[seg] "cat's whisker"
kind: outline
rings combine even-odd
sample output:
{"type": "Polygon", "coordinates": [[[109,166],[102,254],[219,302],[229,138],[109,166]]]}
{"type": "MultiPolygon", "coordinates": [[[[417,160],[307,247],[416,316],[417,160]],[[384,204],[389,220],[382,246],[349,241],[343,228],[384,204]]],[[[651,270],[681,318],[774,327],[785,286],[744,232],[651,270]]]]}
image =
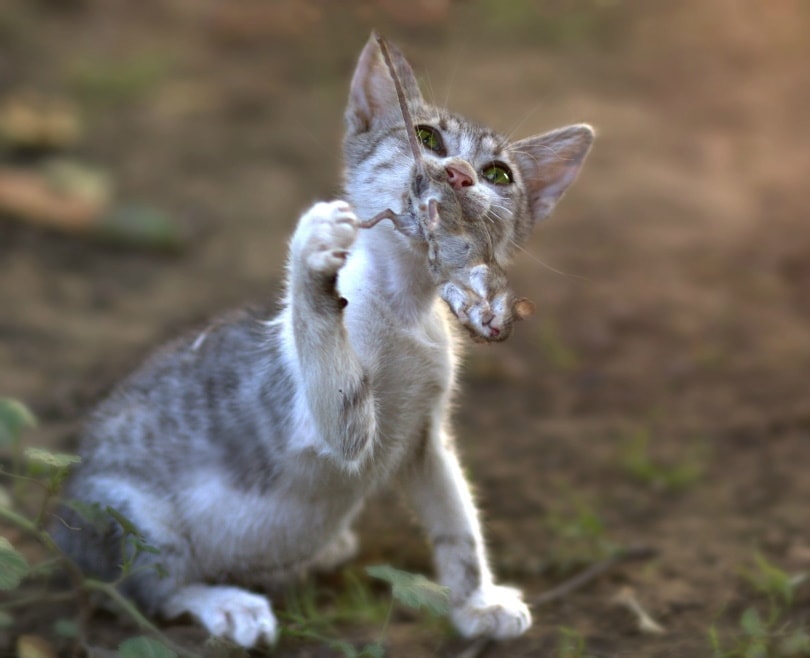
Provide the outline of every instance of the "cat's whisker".
{"type": "Polygon", "coordinates": [[[525,254],[532,260],[551,272],[562,276],[574,278],[587,281],[591,281],[590,277],[560,270],[550,265],[523,247],[513,239],[510,239],[510,242],[513,247],[519,251],[525,254]]]}
{"type": "Polygon", "coordinates": [[[531,108],[514,124],[512,128],[506,131],[505,135],[507,143],[511,141],[518,129],[520,129],[528,120],[530,118],[536,114],[544,102],[540,101],[531,108]]]}

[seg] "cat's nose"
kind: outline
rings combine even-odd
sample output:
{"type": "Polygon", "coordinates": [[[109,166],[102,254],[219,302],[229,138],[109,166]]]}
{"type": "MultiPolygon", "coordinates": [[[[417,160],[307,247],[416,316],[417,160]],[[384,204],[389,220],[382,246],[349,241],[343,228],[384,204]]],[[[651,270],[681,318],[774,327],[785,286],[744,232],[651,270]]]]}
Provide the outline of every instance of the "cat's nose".
{"type": "Polygon", "coordinates": [[[448,177],[448,181],[455,190],[459,190],[465,187],[474,185],[474,173],[469,166],[463,166],[459,164],[454,164],[444,167],[448,177]]]}

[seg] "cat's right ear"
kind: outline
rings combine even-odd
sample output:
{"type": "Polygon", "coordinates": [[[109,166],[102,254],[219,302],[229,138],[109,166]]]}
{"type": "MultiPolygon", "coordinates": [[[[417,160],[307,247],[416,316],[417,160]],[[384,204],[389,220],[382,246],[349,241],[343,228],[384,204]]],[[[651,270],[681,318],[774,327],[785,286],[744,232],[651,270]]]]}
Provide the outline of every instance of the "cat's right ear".
{"type": "MultiPolygon", "coordinates": [[[[391,122],[402,121],[395,87],[377,40],[377,35],[372,33],[361,54],[352,79],[348,104],[345,116],[347,127],[351,132],[360,133],[368,131],[376,124],[391,122]]],[[[412,103],[419,103],[423,101],[414,72],[402,53],[394,44],[387,43],[391,60],[407,99],[412,103]]]]}

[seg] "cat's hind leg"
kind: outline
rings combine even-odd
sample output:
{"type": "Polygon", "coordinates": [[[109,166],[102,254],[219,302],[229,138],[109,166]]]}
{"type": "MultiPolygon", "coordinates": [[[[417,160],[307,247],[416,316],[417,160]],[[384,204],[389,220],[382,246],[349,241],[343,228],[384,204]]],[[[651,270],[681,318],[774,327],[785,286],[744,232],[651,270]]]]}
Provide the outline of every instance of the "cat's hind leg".
{"type": "Polygon", "coordinates": [[[161,607],[162,614],[170,619],[188,612],[203,625],[211,635],[228,639],[245,648],[251,648],[262,644],[273,645],[277,639],[278,625],[267,598],[237,587],[221,585],[192,584],[182,587],[170,596],[161,607]]]}

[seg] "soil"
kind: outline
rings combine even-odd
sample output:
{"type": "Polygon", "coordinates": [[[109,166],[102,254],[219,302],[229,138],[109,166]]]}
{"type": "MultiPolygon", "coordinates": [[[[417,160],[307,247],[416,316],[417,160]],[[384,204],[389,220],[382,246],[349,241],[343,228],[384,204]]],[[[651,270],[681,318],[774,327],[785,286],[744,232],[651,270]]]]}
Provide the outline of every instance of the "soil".
{"type": "MultiPolygon", "coordinates": [[[[298,215],[310,202],[337,195],[342,112],[354,59],[374,26],[401,45],[422,77],[427,95],[495,128],[523,136],[580,120],[594,124],[600,134],[584,172],[553,218],[539,227],[509,271],[514,289],[535,301],[538,311],[504,344],[470,347],[456,414],[459,446],[482,508],[495,571],[534,598],[618,546],[645,545],[658,551],[654,560],[623,563],[556,603],[535,608],[535,624],[524,638],[482,649],[489,656],[701,657],[713,655],[707,632],[713,624],[730,643],[748,606],[768,611],[767,599],[746,580],[758,554],[790,575],[810,571],[810,396],[810,236],[806,189],[810,163],[809,12],[802,0],[657,3],[581,0],[565,3],[453,1],[398,3],[300,1],[221,3],[12,0],[0,10],[0,95],[30,89],[74,100],[83,113],[86,135],[73,156],[102,168],[115,180],[117,198],[163,207],[191,229],[191,244],[177,255],[109,247],[0,218],[0,393],[29,404],[41,423],[28,437],[32,444],[74,450],[81,418],[106,391],[161,342],[242,302],[278,295],[287,239],[298,215]],[[633,615],[613,600],[625,586],[664,629],[660,635],[641,632],[633,615]],[[563,654],[561,626],[582,635],[588,652],[563,654]]],[[[383,563],[429,574],[429,553],[416,525],[393,492],[383,492],[362,517],[360,565],[383,563]]],[[[409,612],[398,609],[387,631],[387,656],[460,656],[469,643],[409,612]]],[[[19,632],[49,637],[64,607],[26,609],[0,637],[0,653],[11,652],[19,632]]],[[[134,633],[131,623],[101,611],[91,621],[98,644],[112,647],[134,633]]],[[[294,657],[342,655],[320,643],[284,640],[273,655],[294,657]]],[[[803,586],[780,621],[795,629],[809,624],[810,588],[803,586]]],[[[379,625],[338,626],[337,635],[361,644],[378,638],[379,625]]],[[[177,641],[201,642],[201,632],[182,620],[165,628],[177,641]]],[[[338,590],[347,584],[338,576],[318,583],[338,590]]]]}

